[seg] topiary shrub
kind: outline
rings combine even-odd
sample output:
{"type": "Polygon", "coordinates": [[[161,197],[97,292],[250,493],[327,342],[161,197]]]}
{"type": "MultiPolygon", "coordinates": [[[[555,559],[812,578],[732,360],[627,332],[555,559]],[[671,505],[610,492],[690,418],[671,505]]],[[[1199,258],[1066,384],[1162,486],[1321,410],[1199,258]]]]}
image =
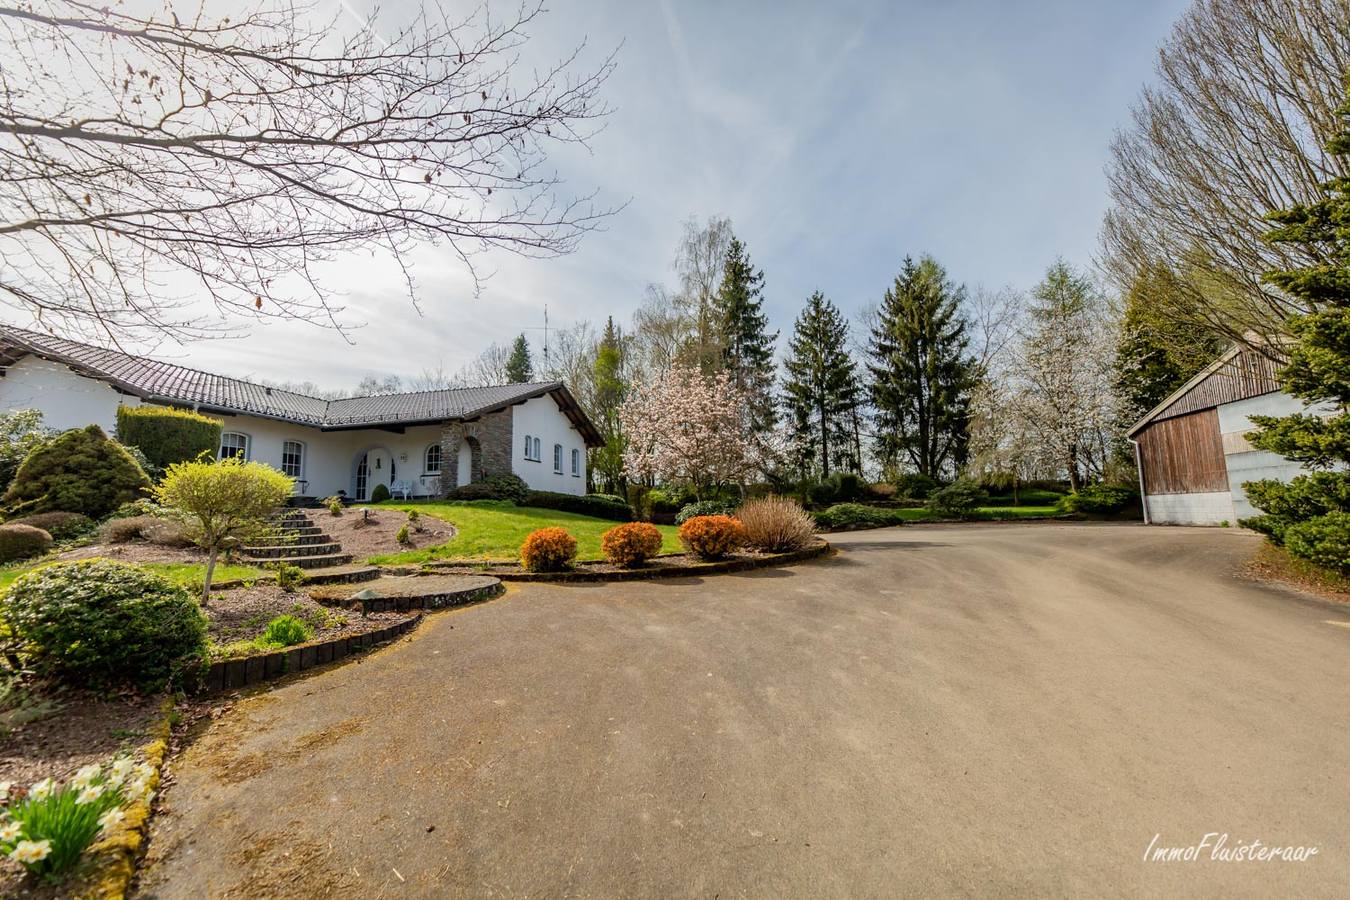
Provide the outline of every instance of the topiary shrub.
{"type": "Polygon", "coordinates": [[[27,524],[0,524],[0,563],[5,563],[29,559],[43,554],[51,549],[53,542],[51,534],[42,529],[27,524]]]}
{"type": "Polygon", "coordinates": [[[563,528],[555,526],[537,530],[528,535],[521,548],[522,565],[529,571],[538,572],[560,571],[569,567],[577,554],[577,541],[563,528]]]}
{"type": "Polygon", "coordinates": [[[964,517],[977,508],[988,502],[989,497],[986,491],[974,481],[963,479],[954,482],[949,486],[933,491],[928,498],[927,508],[941,516],[948,517],[964,517]]]}
{"type": "Polygon", "coordinates": [[[68,540],[79,536],[92,527],[92,522],[88,517],[74,512],[53,511],[45,513],[39,513],[10,520],[7,524],[14,525],[26,525],[46,531],[56,540],[68,540]]]}
{"type": "Polygon", "coordinates": [[[513,474],[498,475],[487,478],[485,483],[493,489],[499,498],[509,500],[519,506],[525,506],[532,490],[520,476],[513,474]]]}
{"type": "Polygon", "coordinates": [[[1088,485],[1075,492],[1060,497],[1055,503],[1055,507],[1062,511],[1071,513],[1116,514],[1138,498],[1138,491],[1132,488],[1101,485],[1088,485]]]}
{"type": "Polygon", "coordinates": [[[191,411],[158,406],[120,407],[117,411],[117,436],[120,443],[138,448],[154,466],[163,469],[180,462],[195,460],[205,454],[213,457],[220,446],[222,422],[191,411]]]}
{"type": "Polygon", "coordinates": [[[679,510],[675,519],[676,524],[682,524],[694,517],[707,516],[727,516],[733,513],[737,504],[731,502],[719,500],[707,500],[688,504],[679,510]]]}
{"type": "Polygon", "coordinates": [[[286,647],[305,642],[311,639],[313,633],[311,627],[303,621],[287,613],[269,622],[261,638],[261,642],[274,646],[286,647]]]}
{"type": "Polygon", "coordinates": [[[4,499],[5,506],[13,513],[19,515],[57,510],[81,513],[93,519],[100,519],[123,504],[134,500],[151,486],[150,480],[125,449],[107,437],[98,425],[66,432],[36,448],[22,463],[4,499]]]}
{"type": "Polygon", "coordinates": [[[825,510],[812,513],[815,521],[824,527],[835,529],[871,528],[897,526],[905,524],[901,511],[896,509],[871,507],[853,503],[835,505],[825,510]]]}
{"type": "Polygon", "coordinates": [[[806,548],[816,541],[814,534],[815,521],[799,504],[790,498],[770,496],[749,501],[737,510],[736,517],[743,525],[748,546],[766,552],[789,552],[806,548]]]}
{"type": "Polygon", "coordinates": [[[19,643],[26,662],[39,676],[59,679],[77,686],[101,687],[133,682],[152,689],[161,686],[187,667],[199,665],[206,657],[206,620],[192,594],[165,578],[132,565],[97,558],[49,565],[21,576],[0,598],[0,615],[19,643]]]}
{"type": "Polygon", "coordinates": [[[634,522],[616,526],[606,531],[601,537],[601,547],[606,556],[614,565],[627,569],[640,567],[650,558],[660,552],[663,539],[659,530],[653,525],[643,522],[634,522]]]}
{"type": "Polygon", "coordinates": [[[388,502],[391,498],[391,493],[387,485],[382,483],[376,485],[371,494],[370,502],[375,503],[388,502]]]}
{"type": "Polygon", "coordinates": [[[532,491],[526,504],[531,507],[552,509],[614,521],[625,522],[632,520],[632,512],[627,504],[576,495],[544,491],[532,491]]]}
{"type": "Polygon", "coordinates": [[[475,482],[455,488],[448,492],[446,496],[446,500],[459,501],[490,500],[501,500],[505,499],[490,485],[484,482],[475,482]]]}
{"type": "Polygon", "coordinates": [[[706,560],[715,560],[724,558],[745,544],[747,539],[745,529],[741,522],[728,515],[695,516],[687,520],[680,527],[679,538],[686,551],[706,560]]]}

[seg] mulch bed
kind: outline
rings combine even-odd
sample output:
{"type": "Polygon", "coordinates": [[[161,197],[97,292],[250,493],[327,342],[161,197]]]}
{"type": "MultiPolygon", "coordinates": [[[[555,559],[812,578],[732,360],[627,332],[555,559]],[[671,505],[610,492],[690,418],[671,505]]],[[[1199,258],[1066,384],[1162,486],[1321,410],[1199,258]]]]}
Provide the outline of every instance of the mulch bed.
{"type": "MultiPolygon", "coordinates": [[[[407,617],[401,613],[372,613],[364,617],[358,613],[336,612],[316,602],[303,592],[287,593],[276,585],[260,583],[250,587],[236,588],[213,594],[212,601],[204,608],[209,620],[208,635],[219,645],[255,638],[264,632],[268,623],[279,616],[289,614],[309,622],[314,629],[313,640],[322,640],[358,634],[387,626],[407,617]]],[[[347,585],[351,593],[360,590],[361,585],[347,585]]]]}
{"type": "MultiPolygon", "coordinates": [[[[178,548],[163,546],[141,541],[133,541],[122,543],[96,543],[65,551],[56,555],[55,559],[62,561],[85,559],[100,557],[133,564],[152,563],[179,563],[194,564],[206,562],[206,554],[194,548],[178,548]]],[[[230,562],[246,562],[237,558],[230,562]]]]}
{"type": "Polygon", "coordinates": [[[50,692],[45,695],[57,708],[38,719],[13,726],[8,735],[0,736],[0,779],[24,785],[49,777],[62,780],[84,765],[105,761],[119,751],[134,751],[150,737],[149,728],[156,720],[162,698],[158,696],[132,695],[114,699],[100,699],[72,692],[50,692]]]}
{"type": "Polygon", "coordinates": [[[371,556],[423,549],[447,543],[456,533],[455,527],[447,521],[421,513],[419,523],[423,531],[409,530],[409,542],[397,543],[395,536],[400,527],[407,522],[407,514],[402,510],[387,508],[352,507],[345,509],[341,516],[333,516],[325,509],[306,510],[310,520],[342,546],[342,552],[352,554],[356,560],[363,560],[371,556]]]}

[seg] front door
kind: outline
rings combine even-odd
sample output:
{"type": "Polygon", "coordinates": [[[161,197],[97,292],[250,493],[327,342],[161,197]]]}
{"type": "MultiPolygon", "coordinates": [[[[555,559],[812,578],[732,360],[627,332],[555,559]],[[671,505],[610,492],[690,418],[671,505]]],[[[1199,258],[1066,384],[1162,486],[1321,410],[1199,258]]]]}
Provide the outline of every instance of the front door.
{"type": "Polygon", "coordinates": [[[461,486],[469,484],[472,480],[472,454],[470,446],[466,442],[461,444],[458,454],[457,471],[457,486],[461,486]]]}
{"type": "Polygon", "coordinates": [[[388,450],[381,448],[367,452],[358,463],[356,473],[356,500],[361,501],[368,501],[377,484],[389,486],[395,479],[394,459],[388,450]]]}

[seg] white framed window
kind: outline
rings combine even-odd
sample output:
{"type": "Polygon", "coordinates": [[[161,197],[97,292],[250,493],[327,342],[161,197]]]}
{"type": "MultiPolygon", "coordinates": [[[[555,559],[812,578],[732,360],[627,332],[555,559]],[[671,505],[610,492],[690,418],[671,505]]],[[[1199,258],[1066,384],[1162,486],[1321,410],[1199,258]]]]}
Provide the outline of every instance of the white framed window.
{"type": "Polygon", "coordinates": [[[431,475],[441,473],[442,455],[442,449],[440,444],[432,444],[426,448],[424,455],[424,474],[431,475]]]}
{"type": "Polygon", "coordinates": [[[581,477],[581,455],[578,449],[571,450],[571,474],[575,477],[581,477]]]}
{"type": "Polygon", "coordinates": [[[298,480],[303,478],[304,460],[304,453],[305,447],[301,441],[283,441],[281,463],[282,472],[288,476],[298,480]]]}
{"type": "Polygon", "coordinates": [[[226,432],[221,435],[221,444],[218,458],[222,460],[237,457],[247,460],[249,456],[249,436],[242,433],[226,432]]]}
{"type": "Polygon", "coordinates": [[[531,435],[525,435],[524,442],[524,459],[529,460],[536,460],[538,456],[538,441],[531,438],[531,435]]]}
{"type": "Polygon", "coordinates": [[[533,439],[533,459],[536,461],[542,461],[541,441],[537,437],[533,439]]]}
{"type": "Polygon", "coordinates": [[[562,453],[563,449],[561,444],[555,444],[553,450],[553,468],[555,473],[561,474],[563,471],[563,457],[562,453]]]}

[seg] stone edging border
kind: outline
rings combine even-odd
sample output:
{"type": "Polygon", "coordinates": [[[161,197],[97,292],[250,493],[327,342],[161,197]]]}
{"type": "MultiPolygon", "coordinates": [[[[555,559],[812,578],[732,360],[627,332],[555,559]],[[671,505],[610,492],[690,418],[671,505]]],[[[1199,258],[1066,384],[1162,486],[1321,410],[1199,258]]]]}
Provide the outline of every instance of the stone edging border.
{"type": "MultiPolygon", "coordinates": [[[[363,613],[408,612],[418,610],[441,609],[466,605],[491,599],[501,595],[505,590],[499,578],[495,583],[487,586],[468,589],[426,594],[413,597],[378,597],[368,600],[354,600],[332,596],[309,594],[310,598],[325,606],[356,609],[359,605],[363,613]]],[[[408,574],[414,577],[425,574],[418,570],[408,574]]]]}
{"type": "MultiPolygon", "coordinates": [[[[90,885],[80,896],[82,900],[124,900],[134,875],[142,846],[147,838],[152,811],[150,802],[139,800],[124,807],[125,818],[118,831],[92,847],[93,872],[89,879],[90,885]]],[[[158,791],[171,730],[170,716],[174,707],[173,696],[165,697],[160,707],[160,718],[153,728],[153,740],[140,748],[145,760],[154,770],[148,782],[151,791],[158,791]]]]}
{"type": "MultiPolygon", "coordinates": [[[[594,583],[639,581],[666,578],[685,578],[713,574],[730,573],[782,566],[815,559],[833,552],[833,546],[822,540],[815,545],[803,550],[749,559],[737,559],[700,563],[682,567],[660,568],[649,568],[603,572],[579,570],[543,573],[519,571],[515,572],[493,571],[491,575],[503,581],[535,583],[594,583]]],[[[438,567],[450,567],[447,562],[438,567]]]]}
{"type": "MultiPolygon", "coordinates": [[[[378,566],[352,565],[349,571],[337,573],[325,573],[321,570],[316,570],[319,574],[306,576],[303,585],[353,584],[375,579],[380,574],[378,566]]],[[[240,579],[212,580],[212,590],[227,590],[241,587],[248,583],[256,584],[261,583],[276,584],[276,574],[270,571],[254,579],[240,579]]]]}
{"type": "Polygon", "coordinates": [[[376,646],[410,631],[420,623],[424,615],[420,613],[391,625],[365,633],[295,646],[263,654],[213,662],[195,684],[185,685],[189,693],[203,694],[239,689],[342,659],[376,646]]]}

